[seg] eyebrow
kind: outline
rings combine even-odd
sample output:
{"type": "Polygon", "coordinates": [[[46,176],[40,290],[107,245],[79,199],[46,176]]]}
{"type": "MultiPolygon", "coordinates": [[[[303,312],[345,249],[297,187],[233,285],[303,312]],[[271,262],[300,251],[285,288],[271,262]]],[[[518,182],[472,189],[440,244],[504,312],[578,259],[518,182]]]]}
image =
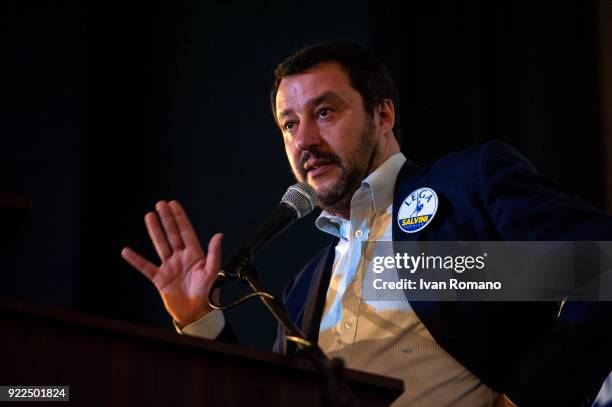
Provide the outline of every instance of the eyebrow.
{"type": "MultiPolygon", "coordinates": [[[[315,106],[329,100],[334,100],[344,102],[342,98],[336,93],[331,91],[327,91],[322,94],[306,102],[306,104],[310,106],[315,106]]],[[[290,109],[285,109],[279,112],[279,117],[284,117],[288,116],[294,112],[294,110],[289,108],[290,109]]]]}

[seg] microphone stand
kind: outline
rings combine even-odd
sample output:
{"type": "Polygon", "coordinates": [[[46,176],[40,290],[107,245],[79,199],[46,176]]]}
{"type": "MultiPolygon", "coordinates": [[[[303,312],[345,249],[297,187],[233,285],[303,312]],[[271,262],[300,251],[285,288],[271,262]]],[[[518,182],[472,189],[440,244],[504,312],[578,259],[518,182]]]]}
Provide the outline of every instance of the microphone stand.
{"type": "MultiPolygon", "coordinates": [[[[284,327],[287,340],[296,343],[323,377],[328,387],[328,400],[322,400],[322,405],[341,407],[361,406],[360,402],[347,384],[344,374],[344,361],[338,358],[329,359],[315,342],[308,341],[300,328],[291,320],[283,304],[274,296],[263,290],[257,276],[257,272],[250,258],[239,266],[236,276],[253,290],[252,294],[230,305],[236,305],[253,296],[258,296],[276,320],[284,327]]],[[[222,273],[213,286],[209,294],[209,302],[212,307],[218,309],[224,309],[230,307],[222,307],[213,303],[213,292],[220,287],[227,278],[222,273]]]]}

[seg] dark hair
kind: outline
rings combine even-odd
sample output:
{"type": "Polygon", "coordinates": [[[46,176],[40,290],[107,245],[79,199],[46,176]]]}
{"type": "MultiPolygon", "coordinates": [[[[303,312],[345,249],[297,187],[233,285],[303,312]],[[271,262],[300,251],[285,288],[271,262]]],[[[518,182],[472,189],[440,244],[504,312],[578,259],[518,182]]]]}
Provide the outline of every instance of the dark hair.
{"type": "Polygon", "coordinates": [[[369,50],[359,45],[343,42],[326,42],[309,46],[301,49],[281,62],[274,71],[274,80],[271,91],[270,99],[273,115],[276,122],[276,96],[281,80],[285,77],[302,73],[318,64],[325,62],[337,62],[347,74],[351,85],[362,97],[366,113],[372,115],[375,107],[383,103],[385,99],[390,99],[393,103],[395,110],[395,123],[393,129],[394,134],[400,146],[401,137],[399,121],[399,106],[397,90],[391,77],[385,65],[369,50]]]}

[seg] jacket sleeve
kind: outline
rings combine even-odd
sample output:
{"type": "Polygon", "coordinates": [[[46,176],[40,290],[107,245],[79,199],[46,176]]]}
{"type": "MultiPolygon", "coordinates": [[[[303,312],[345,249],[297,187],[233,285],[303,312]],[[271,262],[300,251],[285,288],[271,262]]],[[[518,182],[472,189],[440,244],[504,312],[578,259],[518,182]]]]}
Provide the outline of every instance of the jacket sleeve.
{"type": "MultiPolygon", "coordinates": [[[[532,240],[553,241],[612,241],[612,217],[578,198],[562,192],[558,185],[538,174],[530,162],[510,146],[500,142],[491,142],[482,146],[479,154],[478,173],[481,196],[493,225],[503,240],[526,241],[532,240]]],[[[590,405],[606,377],[612,369],[612,302],[595,302],[575,301],[570,297],[565,303],[556,321],[548,334],[536,341],[525,357],[514,366],[505,385],[504,391],[519,407],[548,405],[565,406],[590,405]]]]}

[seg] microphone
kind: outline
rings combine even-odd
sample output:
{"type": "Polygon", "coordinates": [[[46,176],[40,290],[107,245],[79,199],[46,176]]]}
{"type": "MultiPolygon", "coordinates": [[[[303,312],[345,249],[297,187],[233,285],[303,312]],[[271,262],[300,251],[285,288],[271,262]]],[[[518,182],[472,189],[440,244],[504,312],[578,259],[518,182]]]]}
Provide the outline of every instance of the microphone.
{"type": "Polygon", "coordinates": [[[250,263],[258,252],[268,243],[283,232],[297,220],[310,213],[318,205],[318,198],[315,189],[306,182],[300,182],[289,187],[279,203],[247,242],[243,244],[222,264],[221,271],[217,280],[222,284],[223,277],[238,278],[242,268],[250,263]]]}

